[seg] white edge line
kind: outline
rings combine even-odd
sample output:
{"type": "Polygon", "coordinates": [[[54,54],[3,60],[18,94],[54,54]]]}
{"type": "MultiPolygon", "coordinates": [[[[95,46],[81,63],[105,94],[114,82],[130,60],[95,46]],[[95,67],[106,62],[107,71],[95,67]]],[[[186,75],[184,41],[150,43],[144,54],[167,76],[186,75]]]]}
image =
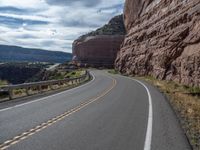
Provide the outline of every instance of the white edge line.
{"type": "Polygon", "coordinates": [[[96,78],[92,72],[91,74],[93,78],[90,82],[87,83],[82,85],[68,90],[61,92],[59,92],[59,93],[44,97],[39,99],[24,103],[10,107],[6,108],[0,110],[0,112],[6,111],[11,109],[23,106],[29,104],[44,100],[49,98],[54,97],[61,94],[69,92],[73,90],[75,90],[85,86],[93,82],[95,79],[96,78]]]}
{"type": "Polygon", "coordinates": [[[149,104],[149,108],[148,121],[146,134],[144,146],[144,150],[151,150],[152,133],[153,121],[153,111],[152,102],[152,98],[150,92],[148,88],[145,84],[138,80],[130,78],[131,77],[127,77],[123,76],[124,77],[135,81],[142,85],[146,90],[148,95],[149,104]]]}

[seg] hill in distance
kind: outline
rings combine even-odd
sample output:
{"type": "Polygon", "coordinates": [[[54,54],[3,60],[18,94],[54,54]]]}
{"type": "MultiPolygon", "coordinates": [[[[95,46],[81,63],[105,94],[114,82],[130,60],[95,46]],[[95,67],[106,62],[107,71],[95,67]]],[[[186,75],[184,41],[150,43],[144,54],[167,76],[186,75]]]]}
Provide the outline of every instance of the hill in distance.
{"type": "Polygon", "coordinates": [[[61,52],[55,51],[51,51],[38,49],[24,48],[16,46],[0,45],[0,62],[21,62],[25,61],[30,62],[45,62],[58,63],[62,63],[67,61],[71,61],[72,57],[72,54],[70,53],[61,52]]]}

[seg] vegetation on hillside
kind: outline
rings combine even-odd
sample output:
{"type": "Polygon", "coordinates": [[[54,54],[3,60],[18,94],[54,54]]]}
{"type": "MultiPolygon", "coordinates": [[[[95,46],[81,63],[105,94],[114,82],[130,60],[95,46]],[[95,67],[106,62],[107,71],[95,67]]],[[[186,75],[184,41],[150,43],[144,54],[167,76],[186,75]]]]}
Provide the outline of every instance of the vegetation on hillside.
{"type": "Polygon", "coordinates": [[[81,70],[76,70],[72,71],[68,70],[69,71],[65,70],[59,70],[58,69],[51,71],[43,70],[28,80],[26,81],[29,82],[36,82],[41,81],[54,80],[58,80],[68,78],[72,78],[81,76],[85,71],[81,70]]]}
{"type": "MultiPolygon", "coordinates": [[[[85,70],[81,69],[79,69],[76,67],[66,63],[66,64],[56,65],[45,63],[4,63],[0,65],[0,75],[1,75],[6,78],[9,82],[10,83],[14,84],[19,83],[17,84],[32,82],[37,82],[51,80],[57,80],[69,78],[74,78],[79,77],[85,74],[85,70]],[[38,71],[34,72],[34,70],[35,69],[38,71]]],[[[39,91],[37,87],[33,87],[28,89],[29,96],[30,95],[32,95],[53,90],[60,89],[68,89],[79,85],[82,84],[90,79],[88,76],[86,79],[76,83],[68,82],[60,84],[61,83],[49,86],[45,85],[46,86],[41,86],[40,91],[39,91]]],[[[13,92],[13,97],[16,98],[27,96],[27,92],[26,89],[22,88],[23,89],[14,89],[13,92]]],[[[2,100],[8,99],[8,92],[6,91],[1,91],[1,88],[0,90],[0,100],[4,99],[2,100]]],[[[5,85],[9,83],[5,80],[0,80],[0,87],[5,85]]]]}
{"type": "Polygon", "coordinates": [[[126,32],[125,27],[123,21],[123,15],[119,15],[117,16],[116,16],[109,21],[109,23],[100,28],[95,31],[93,31],[87,34],[80,37],[80,39],[90,36],[103,35],[125,35],[126,32]]]}
{"type": "Polygon", "coordinates": [[[5,80],[0,80],[0,86],[7,85],[9,83],[5,80]]]}
{"type": "Polygon", "coordinates": [[[53,64],[49,63],[30,63],[25,62],[21,63],[4,63],[0,65],[0,80],[5,80],[12,84],[20,84],[25,82],[30,78],[31,78],[41,71],[48,67],[48,66],[53,64]]]}
{"type": "Polygon", "coordinates": [[[0,64],[0,84],[6,83],[5,82],[5,81],[9,82],[11,84],[20,84],[30,82],[35,82],[51,80],[56,80],[68,78],[79,77],[83,73],[85,72],[80,69],[81,70],[74,70],[70,68],[71,66],[67,64],[64,64],[60,65],[53,69],[46,69],[53,65],[52,63],[33,63],[23,62],[21,63],[6,63],[0,64]]]}

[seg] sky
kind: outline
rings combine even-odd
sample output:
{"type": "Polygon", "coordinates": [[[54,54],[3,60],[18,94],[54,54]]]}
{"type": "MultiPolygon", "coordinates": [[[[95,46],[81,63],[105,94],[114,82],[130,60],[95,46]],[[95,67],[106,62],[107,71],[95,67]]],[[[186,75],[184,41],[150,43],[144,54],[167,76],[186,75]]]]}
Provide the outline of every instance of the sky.
{"type": "Polygon", "coordinates": [[[37,48],[49,50],[57,51],[72,52],[72,44],[75,39],[84,34],[94,30],[100,27],[109,21],[114,16],[122,13],[124,0],[0,0],[0,44],[7,45],[13,45],[25,47],[30,48],[37,48]]]}

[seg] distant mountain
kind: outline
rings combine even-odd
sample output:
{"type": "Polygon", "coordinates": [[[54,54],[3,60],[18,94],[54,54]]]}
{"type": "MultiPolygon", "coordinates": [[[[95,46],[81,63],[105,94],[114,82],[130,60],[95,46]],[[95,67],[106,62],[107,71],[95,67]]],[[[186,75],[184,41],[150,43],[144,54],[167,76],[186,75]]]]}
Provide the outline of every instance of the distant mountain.
{"type": "Polygon", "coordinates": [[[5,62],[23,61],[34,62],[38,61],[39,62],[47,62],[58,63],[62,63],[68,61],[70,61],[72,58],[72,54],[70,53],[60,52],[54,51],[50,51],[38,49],[25,48],[14,46],[0,45],[0,61],[5,62]]]}

